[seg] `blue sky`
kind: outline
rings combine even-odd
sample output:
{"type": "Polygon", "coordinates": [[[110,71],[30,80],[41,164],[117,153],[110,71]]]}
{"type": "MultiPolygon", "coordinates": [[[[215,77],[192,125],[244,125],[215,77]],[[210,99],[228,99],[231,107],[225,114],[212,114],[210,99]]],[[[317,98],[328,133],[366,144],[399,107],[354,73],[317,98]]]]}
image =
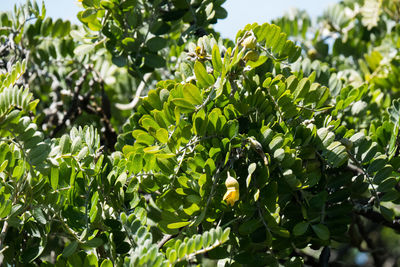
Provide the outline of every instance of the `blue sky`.
{"type": "MultiPolygon", "coordinates": [[[[313,17],[320,15],[327,6],[333,3],[339,2],[339,0],[227,0],[224,4],[225,9],[228,11],[228,16],[226,19],[219,21],[215,28],[218,31],[225,37],[234,38],[238,30],[242,28],[247,24],[256,22],[261,23],[268,22],[272,19],[282,15],[291,8],[294,7],[307,10],[309,14],[313,17]]],[[[52,17],[68,19],[74,22],[78,22],[76,18],[76,14],[80,9],[77,4],[77,0],[45,0],[47,11],[47,15],[52,17]]],[[[0,11],[5,11],[12,10],[15,3],[24,3],[26,0],[0,0],[2,2],[0,6],[0,11]]]]}

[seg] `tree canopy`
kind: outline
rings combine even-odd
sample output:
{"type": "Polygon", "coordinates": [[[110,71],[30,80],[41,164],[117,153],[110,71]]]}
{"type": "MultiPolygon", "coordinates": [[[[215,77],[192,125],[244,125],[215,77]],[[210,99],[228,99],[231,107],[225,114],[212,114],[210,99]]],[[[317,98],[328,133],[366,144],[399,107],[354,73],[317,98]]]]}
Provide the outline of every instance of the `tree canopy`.
{"type": "Polygon", "coordinates": [[[222,6],[225,0],[81,0],[82,10],[77,15],[81,25],[47,17],[45,6],[32,1],[0,14],[0,265],[13,266],[244,266],[384,266],[399,264],[400,198],[400,92],[400,0],[343,0],[325,10],[317,20],[312,20],[306,11],[296,10],[270,22],[249,24],[238,32],[234,40],[224,39],[211,26],[228,15],[222,6]]]}

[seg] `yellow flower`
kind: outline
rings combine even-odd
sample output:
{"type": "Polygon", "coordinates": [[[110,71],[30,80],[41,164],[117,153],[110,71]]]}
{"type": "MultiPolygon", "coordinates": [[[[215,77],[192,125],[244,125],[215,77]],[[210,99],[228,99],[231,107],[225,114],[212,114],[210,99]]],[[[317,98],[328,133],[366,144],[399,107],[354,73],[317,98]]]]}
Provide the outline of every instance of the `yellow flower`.
{"type": "Polygon", "coordinates": [[[227,186],[227,191],[224,196],[223,198],[228,204],[229,205],[233,206],[235,202],[239,200],[239,185],[236,179],[230,176],[229,172],[228,171],[228,176],[225,182],[226,188],[227,186]]]}
{"type": "Polygon", "coordinates": [[[195,48],[195,52],[198,58],[201,59],[205,59],[205,58],[207,54],[203,47],[198,46],[195,48]]]}

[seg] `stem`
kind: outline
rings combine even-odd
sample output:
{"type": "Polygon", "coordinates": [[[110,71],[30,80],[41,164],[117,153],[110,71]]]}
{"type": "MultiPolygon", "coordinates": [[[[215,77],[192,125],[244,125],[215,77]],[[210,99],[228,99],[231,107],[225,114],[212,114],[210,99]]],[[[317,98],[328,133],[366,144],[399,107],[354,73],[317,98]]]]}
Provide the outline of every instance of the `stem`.
{"type": "Polygon", "coordinates": [[[219,181],[219,174],[221,170],[222,164],[220,164],[217,169],[215,175],[213,177],[214,179],[210,194],[207,200],[207,202],[205,208],[204,213],[206,213],[208,207],[214,194],[215,189],[218,181],[219,181]]]}
{"type": "Polygon", "coordinates": [[[70,228],[59,215],[56,215],[58,219],[58,220],[70,235],[76,240],[80,243],[81,243],[81,241],[79,237],[75,231],[70,228]]]}
{"type": "Polygon", "coordinates": [[[186,0],[186,2],[189,7],[190,12],[192,13],[194,25],[198,26],[197,25],[197,20],[196,13],[193,9],[190,3],[190,0],[186,0]]]}
{"type": "Polygon", "coordinates": [[[194,252],[182,258],[178,258],[175,262],[172,263],[172,267],[173,266],[177,263],[185,259],[188,261],[190,261],[190,259],[199,254],[202,254],[207,252],[217,247],[222,244],[219,240],[212,245],[208,247],[202,249],[194,252]]]}
{"type": "Polygon", "coordinates": [[[282,112],[279,107],[278,103],[276,102],[274,98],[270,93],[268,89],[266,91],[268,95],[271,99],[274,105],[276,110],[278,111],[279,115],[279,123],[283,122],[282,121],[286,124],[283,118],[283,116],[282,112]]]}
{"type": "Polygon", "coordinates": [[[85,189],[85,221],[87,231],[89,231],[89,222],[88,209],[89,199],[90,185],[87,185],[87,177],[84,172],[83,175],[84,173],[85,189]]]}
{"type": "Polygon", "coordinates": [[[274,61],[276,61],[285,66],[290,66],[290,64],[282,61],[280,61],[276,58],[273,55],[270,51],[261,45],[259,44],[257,44],[257,48],[258,47],[265,52],[266,52],[267,57],[273,60],[274,61]]]}
{"type": "MultiPolygon", "coordinates": [[[[259,216],[266,230],[269,234],[271,236],[272,236],[271,232],[264,218],[262,210],[258,201],[257,200],[257,204],[259,216]]],[[[270,254],[273,256],[274,256],[274,253],[272,249],[269,249],[270,254]]]]}
{"type": "MultiPolygon", "coordinates": [[[[207,105],[211,98],[211,97],[213,94],[215,90],[215,85],[216,84],[212,85],[212,88],[210,92],[205,100],[201,105],[196,107],[195,112],[197,112],[207,105]]],[[[216,82],[217,84],[218,80],[218,78],[216,82]]]]}

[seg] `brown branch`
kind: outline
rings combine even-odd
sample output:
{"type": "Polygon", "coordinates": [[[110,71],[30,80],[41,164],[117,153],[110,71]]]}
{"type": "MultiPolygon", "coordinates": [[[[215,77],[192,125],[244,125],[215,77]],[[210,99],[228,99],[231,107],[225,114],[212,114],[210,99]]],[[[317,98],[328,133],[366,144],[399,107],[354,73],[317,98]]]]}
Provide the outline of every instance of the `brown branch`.
{"type": "Polygon", "coordinates": [[[400,220],[396,219],[397,220],[390,221],[386,220],[383,215],[378,212],[371,210],[372,209],[366,210],[361,209],[359,210],[354,211],[355,213],[364,217],[377,224],[378,224],[394,229],[392,230],[400,231],[400,220]]]}
{"type": "Polygon", "coordinates": [[[78,112],[79,112],[78,106],[79,102],[80,90],[81,92],[84,83],[89,73],[90,68],[85,68],[85,70],[83,74],[80,78],[76,83],[74,88],[74,92],[72,102],[67,112],[63,118],[61,124],[57,125],[55,129],[53,131],[51,135],[52,138],[65,126],[66,122],[78,112]]]}
{"type": "Polygon", "coordinates": [[[378,267],[383,265],[384,261],[385,261],[382,256],[384,256],[384,249],[382,248],[378,248],[371,238],[369,236],[369,232],[366,230],[362,221],[360,218],[356,216],[356,222],[359,230],[362,237],[365,241],[369,249],[370,249],[370,253],[372,256],[375,264],[373,265],[378,267]]]}

